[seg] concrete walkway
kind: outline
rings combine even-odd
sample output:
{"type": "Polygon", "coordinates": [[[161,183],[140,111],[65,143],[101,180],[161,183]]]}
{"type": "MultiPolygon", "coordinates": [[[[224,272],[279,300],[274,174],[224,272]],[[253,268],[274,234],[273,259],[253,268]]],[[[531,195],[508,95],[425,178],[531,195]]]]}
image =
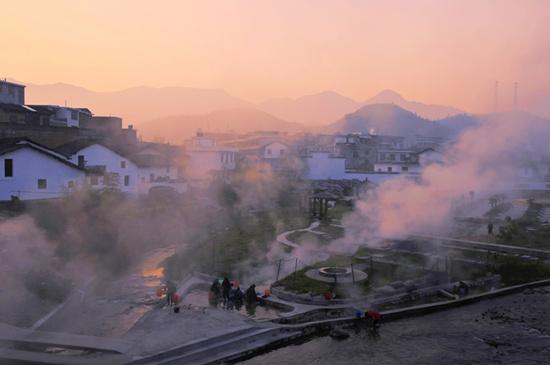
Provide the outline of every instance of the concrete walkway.
{"type": "Polygon", "coordinates": [[[297,229],[284,232],[280,234],[276,237],[277,242],[289,247],[296,248],[301,247],[297,243],[290,241],[288,238],[289,235],[296,232],[309,232],[313,234],[320,235],[326,234],[323,232],[315,231],[315,227],[316,228],[320,225],[320,221],[313,221],[307,228],[297,229]]]}
{"type": "Polygon", "coordinates": [[[10,341],[33,344],[52,345],[58,345],[62,347],[103,352],[124,353],[129,349],[131,343],[117,338],[111,338],[81,335],[53,332],[25,329],[0,323],[0,341],[10,341]]]}
{"type": "Polygon", "coordinates": [[[414,238],[419,238],[434,241],[439,241],[444,244],[448,244],[457,243],[465,246],[479,248],[484,248],[488,250],[529,255],[550,259],[550,251],[520,246],[492,243],[477,241],[458,239],[446,237],[435,236],[415,234],[411,236],[414,238]]]}

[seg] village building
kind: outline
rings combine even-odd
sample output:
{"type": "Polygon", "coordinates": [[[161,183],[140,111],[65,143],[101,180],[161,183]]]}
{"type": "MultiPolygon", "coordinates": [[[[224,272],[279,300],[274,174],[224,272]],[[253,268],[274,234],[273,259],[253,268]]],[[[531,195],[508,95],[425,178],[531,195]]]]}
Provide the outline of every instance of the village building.
{"type": "Polygon", "coordinates": [[[73,164],[63,155],[42,145],[25,138],[9,138],[0,140],[0,161],[1,165],[0,176],[0,201],[7,201],[15,199],[24,200],[38,200],[58,198],[84,185],[86,180],[86,173],[84,169],[73,164]]]}
{"type": "Polygon", "coordinates": [[[138,166],[138,194],[145,195],[155,191],[170,191],[179,193],[183,193],[187,191],[187,185],[183,175],[183,170],[176,160],[178,156],[179,152],[174,146],[152,143],[148,143],[136,153],[129,158],[138,166]]]}
{"type": "Polygon", "coordinates": [[[70,127],[79,128],[84,123],[92,118],[92,112],[86,108],[75,108],[52,105],[29,105],[28,107],[42,114],[46,114],[50,115],[47,125],[57,127],[70,127]]]}
{"type": "Polygon", "coordinates": [[[359,134],[355,134],[339,135],[335,136],[335,146],[337,153],[346,158],[346,170],[363,171],[373,171],[377,153],[378,144],[378,140],[377,136],[359,134]]]}
{"type": "Polygon", "coordinates": [[[25,86],[20,84],[10,82],[4,79],[5,80],[0,80],[0,103],[4,104],[25,105],[25,86]]]}
{"type": "Polygon", "coordinates": [[[200,130],[196,136],[186,142],[185,151],[187,158],[186,174],[192,179],[202,179],[225,173],[225,172],[235,170],[237,166],[237,158],[238,149],[232,147],[218,146],[216,140],[203,134],[200,130]]]}
{"type": "Polygon", "coordinates": [[[78,140],[62,145],[56,149],[58,152],[68,156],[70,161],[78,167],[88,169],[94,172],[90,177],[89,183],[92,188],[101,189],[110,189],[131,194],[138,194],[138,167],[135,163],[124,156],[122,152],[115,151],[111,146],[108,147],[99,141],[91,140],[78,140]]]}
{"type": "Polygon", "coordinates": [[[418,161],[417,156],[414,150],[404,149],[378,149],[378,159],[374,166],[374,170],[377,172],[394,173],[420,173],[420,167],[418,161]]]}

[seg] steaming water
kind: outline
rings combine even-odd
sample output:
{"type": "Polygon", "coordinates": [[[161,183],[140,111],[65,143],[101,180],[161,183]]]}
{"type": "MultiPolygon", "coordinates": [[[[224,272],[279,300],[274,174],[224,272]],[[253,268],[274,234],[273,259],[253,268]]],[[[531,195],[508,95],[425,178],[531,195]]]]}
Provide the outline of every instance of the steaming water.
{"type": "Polygon", "coordinates": [[[482,364],[504,363],[513,364],[549,363],[550,355],[550,317],[548,310],[550,303],[550,287],[543,294],[537,293],[528,295],[522,294],[480,303],[430,315],[386,323],[381,326],[378,338],[363,332],[352,335],[348,340],[337,341],[327,337],[319,337],[305,343],[280,349],[243,362],[247,365],[314,364],[324,365],[357,364],[482,364]]]}
{"type": "Polygon", "coordinates": [[[161,285],[161,280],[163,276],[163,269],[160,265],[163,260],[175,253],[175,248],[169,247],[170,248],[160,249],[155,252],[144,261],[142,267],[142,276],[144,280],[144,285],[151,287],[157,287],[161,285]]]}

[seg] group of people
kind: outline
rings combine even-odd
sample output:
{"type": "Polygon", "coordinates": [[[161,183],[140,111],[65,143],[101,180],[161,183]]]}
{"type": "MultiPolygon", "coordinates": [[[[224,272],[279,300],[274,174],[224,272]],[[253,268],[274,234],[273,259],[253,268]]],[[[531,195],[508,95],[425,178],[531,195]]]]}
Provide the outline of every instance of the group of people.
{"type": "Polygon", "coordinates": [[[240,310],[243,305],[250,306],[256,305],[261,299],[257,294],[255,284],[253,284],[243,293],[238,283],[230,281],[226,276],[221,283],[216,278],[213,282],[210,288],[209,295],[209,302],[211,306],[216,307],[221,304],[222,308],[240,310]]]}
{"type": "Polygon", "coordinates": [[[359,322],[364,324],[365,328],[369,329],[373,332],[376,332],[379,326],[379,322],[381,318],[381,314],[374,308],[372,308],[367,311],[363,312],[360,310],[356,311],[356,316],[359,322]]]}

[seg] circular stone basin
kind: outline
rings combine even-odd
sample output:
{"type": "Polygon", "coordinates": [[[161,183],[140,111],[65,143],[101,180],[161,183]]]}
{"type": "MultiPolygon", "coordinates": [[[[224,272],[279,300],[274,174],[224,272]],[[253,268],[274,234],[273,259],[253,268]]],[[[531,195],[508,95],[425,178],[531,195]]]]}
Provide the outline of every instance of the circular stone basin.
{"type": "Polygon", "coordinates": [[[342,277],[346,276],[351,275],[351,269],[347,268],[337,267],[323,267],[318,270],[319,274],[326,277],[333,277],[331,278],[338,277],[342,277]]]}

